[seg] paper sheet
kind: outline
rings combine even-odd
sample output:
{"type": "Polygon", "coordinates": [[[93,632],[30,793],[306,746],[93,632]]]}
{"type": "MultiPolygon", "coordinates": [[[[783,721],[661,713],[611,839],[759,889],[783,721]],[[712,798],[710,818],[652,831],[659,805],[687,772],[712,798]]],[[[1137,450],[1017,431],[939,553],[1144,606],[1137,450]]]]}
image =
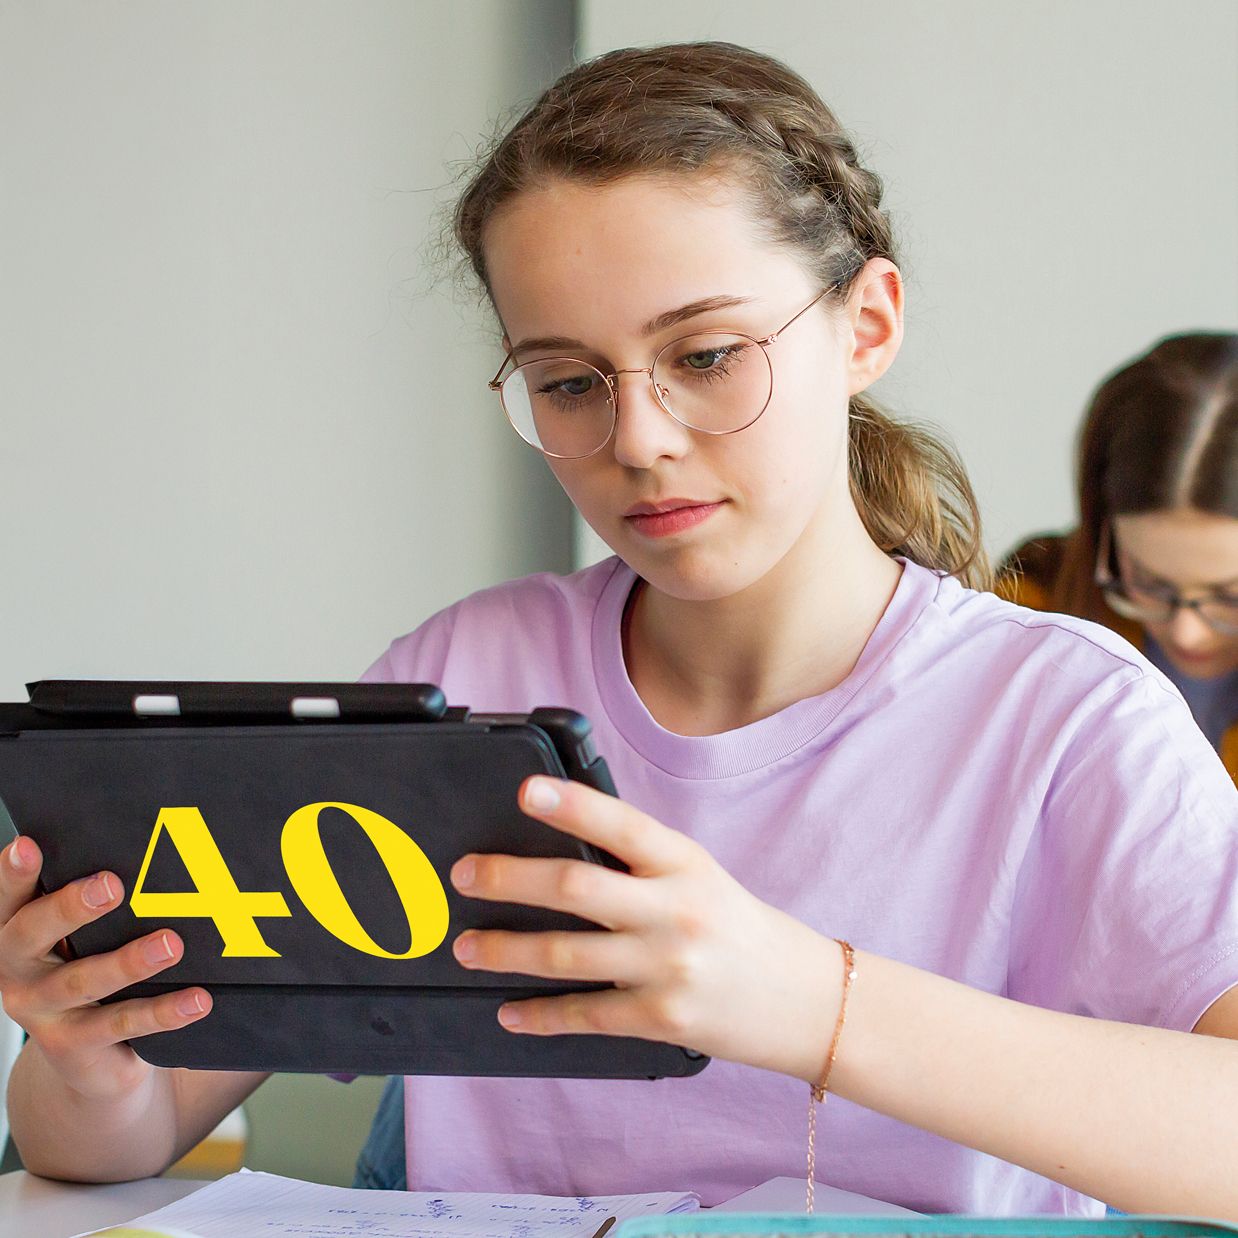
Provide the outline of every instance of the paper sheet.
{"type": "MultiPolygon", "coordinates": [[[[806,1204],[806,1183],[803,1177],[776,1177],[716,1207],[718,1212],[776,1213],[804,1213],[806,1204]]],[[[908,1209],[820,1183],[814,1183],[814,1212],[820,1215],[920,1215],[908,1209]]]]}
{"type": "Polygon", "coordinates": [[[91,1232],[111,1238],[489,1238],[589,1238],[608,1217],[629,1218],[699,1209],[699,1197],[689,1193],[585,1197],[360,1190],[327,1186],[261,1173],[240,1172],[224,1178],[126,1225],[91,1232]]]}

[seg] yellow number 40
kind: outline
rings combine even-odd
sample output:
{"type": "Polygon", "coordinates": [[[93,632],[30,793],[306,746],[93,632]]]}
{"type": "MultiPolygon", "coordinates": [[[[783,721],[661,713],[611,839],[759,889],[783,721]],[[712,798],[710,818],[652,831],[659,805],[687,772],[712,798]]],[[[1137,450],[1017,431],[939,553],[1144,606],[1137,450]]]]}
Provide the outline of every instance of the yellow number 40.
{"type": "MultiPolygon", "coordinates": [[[[404,830],[375,812],[347,803],[323,802],[301,807],[288,818],[281,835],[281,857],[295,892],[312,916],[336,938],[359,951],[386,959],[410,959],[424,956],[440,946],[448,932],[448,906],[443,886],[425,854],[404,830]],[[344,811],[364,830],[389,873],[411,930],[409,948],[400,954],[387,951],[370,937],[353,912],[328,862],[320,835],[319,816],[325,807],[344,811]]],[[[145,918],[208,918],[213,920],[223,941],[222,957],[281,957],[264,940],[255,920],[292,915],[284,896],[278,891],[242,892],[238,887],[200,811],[194,807],[164,808],[159,813],[129,904],[135,916],[145,918]],[[188,892],[152,892],[143,888],[158,841],[165,831],[180,855],[195,890],[188,892]]]]}

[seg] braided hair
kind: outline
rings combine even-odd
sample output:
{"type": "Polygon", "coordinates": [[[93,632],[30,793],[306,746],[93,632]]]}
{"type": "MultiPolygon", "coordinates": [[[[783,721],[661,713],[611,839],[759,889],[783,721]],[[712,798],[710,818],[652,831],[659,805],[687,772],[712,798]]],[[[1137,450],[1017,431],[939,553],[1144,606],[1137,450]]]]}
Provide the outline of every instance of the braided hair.
{"type": "MultiPolygon", "coordinates": [[[[772,242],[792,248],[832,298],[843,300],[870,258],[897,260],[890,222],[881,205],[883,186],[878,176],[861,165],[853,141],[805,79],[774,58],[728,43],[711,41],[612,51],[579,65],[560,77],[493,145],[466,186],[454,210],[453,231],[477,278],[490,291],[484,248],[484,230],[496,211],[516,194],[550,180],[565,179],[601,184],[637,173],[732,175],[749,198],[753,218],[772,242]]],[[[989,588],[992,576],[981,538],[978,506],[963,466],[951,448],[926,429],[894,420],[869,398],[851,397],[848,452],[851,490],[868,533],[883,550],[956,576],[973,587],[989,588]]]]}

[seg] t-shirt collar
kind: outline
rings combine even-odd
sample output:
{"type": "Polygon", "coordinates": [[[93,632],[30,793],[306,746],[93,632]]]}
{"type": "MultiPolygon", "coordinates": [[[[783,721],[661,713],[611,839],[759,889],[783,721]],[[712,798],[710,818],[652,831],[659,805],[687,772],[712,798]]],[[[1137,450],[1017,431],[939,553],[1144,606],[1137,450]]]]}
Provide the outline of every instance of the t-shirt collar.
{"type": "Polygon", "coordinates": [[[642,757],[671,775],[688,779],[718,779],[753,773],[806,748],[819,738],[828,739],[829,728],[935,598],[942,579],[937,573],[902,559],[904,568],[894,594],[850,674],[842,683],[822,694],[802,699],[777,713],[734,730],[710,736],[683,736],[665,729],[649,713],[628,676],[622,649],[621,626],[624,608],[637,577],[629,566],[616,558],[613,571],[598,597],[592,624],[592,653],[594,673],[604,709],[618,732],[642,757]]]}

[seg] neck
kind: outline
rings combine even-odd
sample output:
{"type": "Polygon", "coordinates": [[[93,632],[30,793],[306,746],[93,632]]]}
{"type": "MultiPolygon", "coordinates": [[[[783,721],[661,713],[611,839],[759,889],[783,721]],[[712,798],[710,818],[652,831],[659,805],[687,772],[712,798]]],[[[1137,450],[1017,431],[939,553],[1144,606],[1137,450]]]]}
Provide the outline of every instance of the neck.
{"type": "Polygon", "coordinates": [[[632,597],[624,624],[624,654],[631,680],[650,713],[664,728],[683,735],[719,734],[767,717],[802,699],[823,693],[841,683],[851,672],[896,589],[901,570],[869,537],[850,502],[826,524],[830,537],[808,530],[769,573],[738,593],[711,601],[685,601],[660,592],[641,581],[632,597]]]}

